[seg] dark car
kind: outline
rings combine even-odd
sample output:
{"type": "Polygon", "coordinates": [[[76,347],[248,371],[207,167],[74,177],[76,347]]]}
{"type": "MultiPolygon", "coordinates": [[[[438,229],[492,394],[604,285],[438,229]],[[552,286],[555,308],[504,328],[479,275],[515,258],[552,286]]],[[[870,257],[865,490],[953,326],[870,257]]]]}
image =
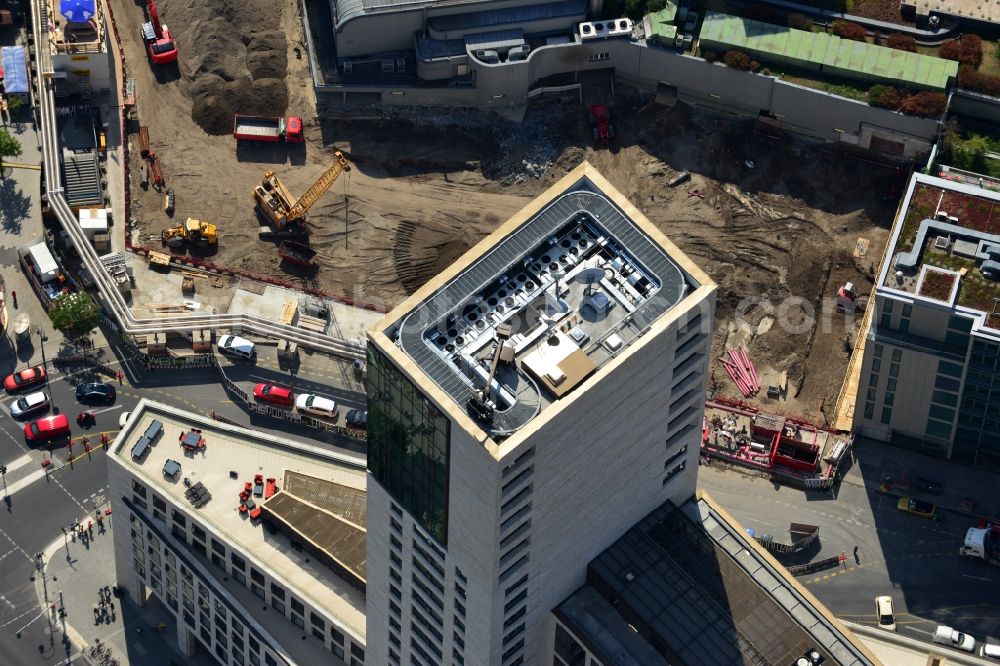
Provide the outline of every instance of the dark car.
{"type": "Polygon", "coordinates": [[[913,482],[912,487],[917,491],[935,495],[942,493],[942,485],[940,482],[924,478],[925,477],[916,477],[913,482]]]}
{"type": "Polygon", "coordinates": [[[76,397],[78,401],[85,402],[113,402],[116,397],[116,391],[114,387],[110,385],[102,383],[84,383],[76,386],[76,397]]]}
{"type": "Polygon", "coordinates": [[[367,410],[353,409],[346,414],[346,421],[347,427],[362,430],[367,430],[367,410]]]}

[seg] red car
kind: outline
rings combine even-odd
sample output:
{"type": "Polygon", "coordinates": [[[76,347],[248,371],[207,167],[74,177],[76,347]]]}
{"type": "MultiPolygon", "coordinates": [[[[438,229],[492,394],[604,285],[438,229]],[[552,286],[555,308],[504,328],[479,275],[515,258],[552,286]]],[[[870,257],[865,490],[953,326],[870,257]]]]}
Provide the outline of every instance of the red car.
{"type": "Polygon", "coordinates": [[[4,387],[9,392],[14,392],[26,389],[41,383],[45,381],[46,373],[45,369],[41,366],[35,366],[20,370],[7,376],[4,381],[4,387]]]}
{"type": "Polygon", "coordinates": [[[32,421],[25,426],[24,430],[26,439],[33,442],[39,442],[46,441],[70,435],[70,429],[68,417],[64,414],[57,414],[32,421]]]}
{"type": "Polygon", "coordinates": [[[261,402],[266,402],[282,406],[292,407],[294,400],[292,389],[278,385],[261,383],[254,386],[254,399],[261,402]]]}

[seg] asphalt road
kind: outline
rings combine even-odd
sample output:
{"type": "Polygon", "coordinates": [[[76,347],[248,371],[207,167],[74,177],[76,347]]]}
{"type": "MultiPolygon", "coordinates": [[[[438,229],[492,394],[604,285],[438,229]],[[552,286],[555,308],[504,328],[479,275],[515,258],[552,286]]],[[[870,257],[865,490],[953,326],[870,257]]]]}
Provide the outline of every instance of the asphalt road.
{"type": "MultiPolygon", "coordinates": [[[[225,392],[214,369],[142,373],[127,367],[129,382],[118,388],[117,400],[111,405],[82,406],[75,399],[75,385],[83,381],[102,380],[87,369],[68,373],[48,363],[49,384],[29,390],[43,390],[50,395],[52,407],[48,413],[65,412],[70,418],[74,446],[59,444],[49,453],[44,446],[31,446],[25,439],[23,431],[25,421],[12,418],[8,409],[18,396],[0,395],[0,463],[8,467],[5,505],[0,507],[0,648],[5,666],[60,661],[66,656],[58,642],[52,649],[45,620],[35,621],[17,637],[17,631],[40,612],[33,581],[35,555],[63,534],[61,528],[106,505],[107,467],[99,439],[100,431],[117,432],[119,415],[134,408],[141,396],[204,414],[213,411],[240,424],[277,434],[318,441],[359,453],[365,451],[361,443],[334,434],[247,412],[225,392]],[[97,413],[96,424],[86,431],[76,426],[75,415],[86,408],[97,413]],[[50,455],[59,467],[46,474],[39,462],[50,455]],[[87,434],[93,450],[86,454],[80,437],[87,434]]],[[[228,375],[250,393],[255,382],[276,382],[291,386],[298,392],[315,392],[335,399],[342,410],[363,406],[365,396],[354,389],[337,389],[328,382],[340,379],[331,374],[330,365],[317,364],[292,374],[279,367],[272,351],[262,353],[258,364],[228,367],[228,375]]],[[[104,350],[105,361],[115,364],[113,350],[104,350]]],[[[59,584],[49,582],[50,593],[59,584]]]]}
{"type": "Polygon", "coordinates": [[[714,465],[700,468],[699,485],[746,527],[772,535],[777,541],[788,541],[788,526],[791,521],[820,526],[819,544],[804,553],[810,561],[846,553],[848,560],[845,566],[800,577],[800,581],[838,617],[861,624],[875,625],[874,596],[885,594],[892,595],[898,631],[904,635],[929,642],[937,624],[947,624],[978,638],[1000,635],[1000,604],[983,602],[994,597],[988,590],[999,590],[1000,570],[957,555],[970,519],[945,512],[937,522],[898,512],[895,499],[859,486],[843,483],[833,492],[804,492],[775,485],[764,479],[751,477],[714,465]],[[853,546],[858,545],[858,559],[853,558],[853,546]]]}

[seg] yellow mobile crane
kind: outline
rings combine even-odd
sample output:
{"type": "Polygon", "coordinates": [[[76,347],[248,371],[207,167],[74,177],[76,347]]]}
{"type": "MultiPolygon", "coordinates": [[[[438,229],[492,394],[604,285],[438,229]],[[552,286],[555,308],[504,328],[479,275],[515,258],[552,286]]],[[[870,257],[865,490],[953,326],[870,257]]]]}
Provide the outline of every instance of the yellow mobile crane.
{"type": "MultiPolygon", "coordinates": [[[[346,157],[339,150],[334,154],[335,163],[318,178],[297,201],[273,171],[266,172],[260,184],[254,188],[252,195],[260,210],[276,231],[283,231],[290,227],[298,227],[298,231],[305,234],[306,213],[337,179],[344,172],[351,169],[346,157]]],[[[267,231],[262,229],[262,235],[267,231]]]]}

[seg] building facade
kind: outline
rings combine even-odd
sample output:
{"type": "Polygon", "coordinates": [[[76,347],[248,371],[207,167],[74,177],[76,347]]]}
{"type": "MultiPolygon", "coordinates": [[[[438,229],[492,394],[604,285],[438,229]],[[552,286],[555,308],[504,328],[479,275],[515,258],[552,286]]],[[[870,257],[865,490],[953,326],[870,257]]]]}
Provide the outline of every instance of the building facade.
{"type": "Polygon", "coordinates": [[[551,610],[584,582],[587,563],[644,515],[667,500],[683,501],[694,493],[716,286],[588,164],[561,180],[456,263],[394,310],[369,334],[368,399],[368,653],[372,664],[551,664],[555,625],[551,610]]]}
{"type": "Polygon", "coordinates": [[[993,212],[1000,197],[995,191],[918,174],[913,177],[896,220],[874,294],[874,311],[866,338],[855,406],[855,429],[863,435],[987,469],[1000,469],[1000,314],[997,305],[1000,294],[1000,220],[993,212]]]}
{"type": "MultiPolygon", "coordinates": [[[[324,663],[360,666],[365,663],[363,529],[344,529],[337,508],[320,514],[321,495],[364,506],[364,462],[341,459],[327,451],[215,421],[143,399],[111,447],[109,458],[109,482],[115,519],[112,523],[117,583],[135,604],[160,603],[174,618],[171,626],[182,654],[206,653],[225,666],[286,666],[324,663]],[[256,474],[271,475],[277,490],[248,491],[262,513],[237,510],[245,483],[253,483],[256,474]],[[187,457],[180,451],[179,437],[193,431],[205,439],[201,451],[187,457]],[[302,524],[309,517],[302,500],[313,504],[313,518],[323,522],[323,531],[309,533],[302,524]],[[339,538],[340,550],[317,547],[327,537],[339,538]],[[179,462],[180,470],[168,477],[168,462],[179,462]],[[360,560],[344,545],[353,543],[360,560]],[[195,497],[192,490],[208,491],[195,497]]],[[[363,515],[351,518],[363,524],[363,515]]]]}

